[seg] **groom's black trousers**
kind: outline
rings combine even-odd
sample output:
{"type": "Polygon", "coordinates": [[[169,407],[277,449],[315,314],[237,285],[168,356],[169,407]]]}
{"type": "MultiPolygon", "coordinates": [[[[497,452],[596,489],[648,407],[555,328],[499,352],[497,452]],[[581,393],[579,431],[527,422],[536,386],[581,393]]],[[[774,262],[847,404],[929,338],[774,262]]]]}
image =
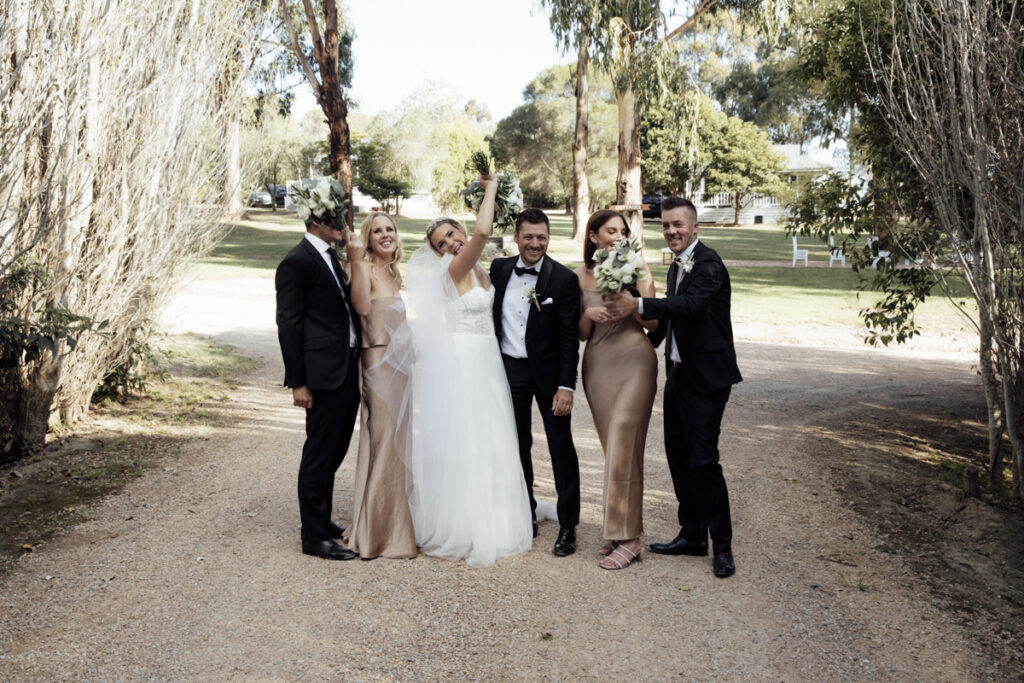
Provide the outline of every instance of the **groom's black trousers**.
{"type": "Polygon", "coordinates": [[[697,392],[683,368],[670,367],[664,390],[664,431],[666,454],[677,500],[679,501],[678,520],[692,542],[704,544],[710,532],[714,552],[731,552],[732,527],[727,487],[719,460],[718,442],[723,414],[731,392],[730,386],[710,393],[697,392]]]}
{"type": "Polygon", "coordinates": [[[303,540],[317,542],[330,539],[327,523],[331,521],[335,476],[349,447],[360,403],[359,378],[360,364],[354,353],[347,366],[346,376],[340,387],[330,390],[313,390],[313,407],[306,410],[306,435],[298,476],[298,493],[303,540]]]}
{"type": "Polygon", "coordinates": [[[557,513],[560,526],[564,528],[573,528],[578,525],[580,512],[580,480],[578,460],[571,433],[571,415],[555,416],[552,410],[554,392],[543,391],[537,385],[528,359],[517,359],[502,354],[512,398],[521,462],[529,494],[532,514],[536,518],[536,502],[533,492],[534,477],[531,454],[532,442],[532,401],[536,398],[545,429],[551,460],[557,496],[557,513]]]}

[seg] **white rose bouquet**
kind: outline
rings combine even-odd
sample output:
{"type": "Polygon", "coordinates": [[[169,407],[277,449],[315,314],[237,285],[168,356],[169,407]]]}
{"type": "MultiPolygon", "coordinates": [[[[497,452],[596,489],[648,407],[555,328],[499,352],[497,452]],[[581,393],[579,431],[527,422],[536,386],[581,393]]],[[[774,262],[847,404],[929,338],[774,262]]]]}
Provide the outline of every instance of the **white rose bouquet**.
{"type": "MultiPolygon", "coordinates": [[[[508,171],[503,171],[497,174],[497,181],[498,185],[495,201],[494,234],[501,235],[506,228],[514,227],[517,215],[523,210],[523,195],[519,181],[512,176],[508,171]]],[[[475,213],[479,210],[485,192],[478,180],[473,180],[470,184],[462,193],[467,207],[475,213]]],[[[472,166],[482,175],[489,175],[493,173],[491,159],[482,152],[474,152],[471,158],[472,166]]]]}
{"type": "Polygon", "coordinates": [[[601,294],[617,294],[635,285],[641,280],[646,279],[647,275],[637,241],[622,238],[618,240],[608,249],[601,248],[594,252],[594,276],[597,281],[598,289],[601,294]]]}
{"type": "Polygon", "coordinates": [[[340,230],[345,230],[347,226],[346,220],[349,201],[340,183],[334,178],[320,179],[316,185],[312,187],[298,185],[292,186],[293,202],[296,206],[297,216],[305,222],[311,216],[319,223],[325,224],[340,230]]]}

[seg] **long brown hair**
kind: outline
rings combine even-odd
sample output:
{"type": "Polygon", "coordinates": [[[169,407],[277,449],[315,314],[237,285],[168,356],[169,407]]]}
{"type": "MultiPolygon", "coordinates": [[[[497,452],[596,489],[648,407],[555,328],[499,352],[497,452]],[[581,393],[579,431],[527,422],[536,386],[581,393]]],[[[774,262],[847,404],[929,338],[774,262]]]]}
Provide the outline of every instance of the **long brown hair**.
{"type": "Polygon", "coordinates": [[[623,214],[614,210],[607,209],[605,210],[600,210],[591,215],[586,226],[586,233],[584,241],[584,261],[587,268],[593,268],[595,264],[594,255],[599,246],[590,240],[590,234],[595,234],[609,221],[614,217],[618,217],[623,221],[624,229],[623,236],[629,238],[631,235],[628,222],[623,214]]]}
{"type": "Polygon", "coordinates": [[[376,217],[382,216],[388,219],[395,231],[396,248],[390,260],[385,267],[388,273],[393,277],[401,284],[401,275],[398,270],[398,264],[402,259],[402,254],[401,239],[398,233],[397,226],[391,216],[383,212],[371,212],[363,221],[360,228],[360,232],[364,247],[363,259],[373,264],[373,257],[370,247],[370,235],[372,228],[372,224],[376,217]]]}

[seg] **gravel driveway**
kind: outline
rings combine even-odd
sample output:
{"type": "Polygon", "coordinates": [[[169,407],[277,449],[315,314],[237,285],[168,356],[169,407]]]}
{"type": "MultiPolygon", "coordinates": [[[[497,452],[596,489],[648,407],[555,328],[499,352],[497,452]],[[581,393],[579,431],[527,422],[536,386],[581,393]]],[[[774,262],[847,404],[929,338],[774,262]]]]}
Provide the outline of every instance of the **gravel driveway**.
{"type": "MultiPolygon", "coordinates": [[[[169,327],[212,336],[266,362],[244,380],[232,405],[236,423],[193,445],[170,469],[156,469],[95,506],[93,517],[21,559],[19,569],[0,582],[0,680],[306,679],[740,680],[985,680],[995,674],[965,629],[951,622],[900,558],[875,549],[881,542],[833,489],[818,427],[835,406],[857,401],[898,402],[900,389],[945,393],[977,390],[969,359],[745,342],[737,347],[745,381],[735,389],[723,423],[722,454],[733,507],[737,574],[727,581],[714,578],[709,558],[677,558],[646,554],[643,563],[620,573],[598,569],[602,458],[585,400],[576,402],[574,426],[581,462],[583,502],[579,553],[560,560],[549,553],[558,527],[546,521],[532,551],[481,570],[429,557],[400,561],[328,562],[300,554],[295,476],[303,434],[302,413],[291,407],[276,346],[271,279],[256,278],[191,284],[174,300],[166,317],[169,327]]],[[[675,535],[675,504],[663,451],[659,391],[646,459],[646,543],[675,535]]],[[[553,483],[538,415],[535,421],[538,496],[553,501],[553,483]]],[[[351,506],[355,443],[338,476],[336,508],[345,522],[351,506]]]]}

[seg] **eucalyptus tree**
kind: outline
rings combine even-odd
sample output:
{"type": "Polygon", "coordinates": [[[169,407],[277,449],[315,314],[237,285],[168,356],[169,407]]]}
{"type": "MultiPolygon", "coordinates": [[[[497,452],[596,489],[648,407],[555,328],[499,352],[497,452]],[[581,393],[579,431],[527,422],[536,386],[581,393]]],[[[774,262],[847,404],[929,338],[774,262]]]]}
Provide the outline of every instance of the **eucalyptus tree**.
{"type": "Polygon", "coordinates": [[[634,234],[642,235],[641,134],[641,116],[646,105],[665,91],[665,77],[678,53],[669,47],[672,41],[694,29],[701,17],[711,12],[734,9],[757,16],[770,34],[779,25],[783,12],[783,0],[686,0],[672,3],[667,16],[658,0],[606,0],[592,3],[557,3],[559,13],[553,15],[553,27],[564,46],[580,46],[584,35],[589,36],[590,58],[609,72],[613,80],[618,112],[618,162],[616,182],[616,203],[624,209],[634,234]],[[579,11],[579,18],[574,21],[572,11],[579,11]]]}
{"type": "Polygon", "coordinates": [[[577,55],[574,88],[576,101],[572,153],[572,192],[573,238],[581,243],[585,238],[585,226],[589,217],[590,189],[587,167],[589,128],[589,77],[593,37],[600,30],[599,21],[601,16],[599,0],[540,0],[548,8],[551,28],[562,51],[575,50],[577,55]]]}
{"type": "MultiPolygon", "coordinates": [[[[279,0],[280,14],[289,38],[289,47],[299,64],[327,121],[329,129],[329,160],[331,173],[337,177],[347,193],[351,193],[354,179],[351,155],[351,139],[348,121],[348,102],[345,90],[351,86],[351,72],[353,29],[345,23],[337,0],[320,0],[318,14],[311,0],[301,0],[301,16],[304,20],[304,31],[300,34],[296,29],[294,0],[279,0]]],[[[353,219],[353,204],[349,202],[348,221],[351,226],[353,219]]]]}

